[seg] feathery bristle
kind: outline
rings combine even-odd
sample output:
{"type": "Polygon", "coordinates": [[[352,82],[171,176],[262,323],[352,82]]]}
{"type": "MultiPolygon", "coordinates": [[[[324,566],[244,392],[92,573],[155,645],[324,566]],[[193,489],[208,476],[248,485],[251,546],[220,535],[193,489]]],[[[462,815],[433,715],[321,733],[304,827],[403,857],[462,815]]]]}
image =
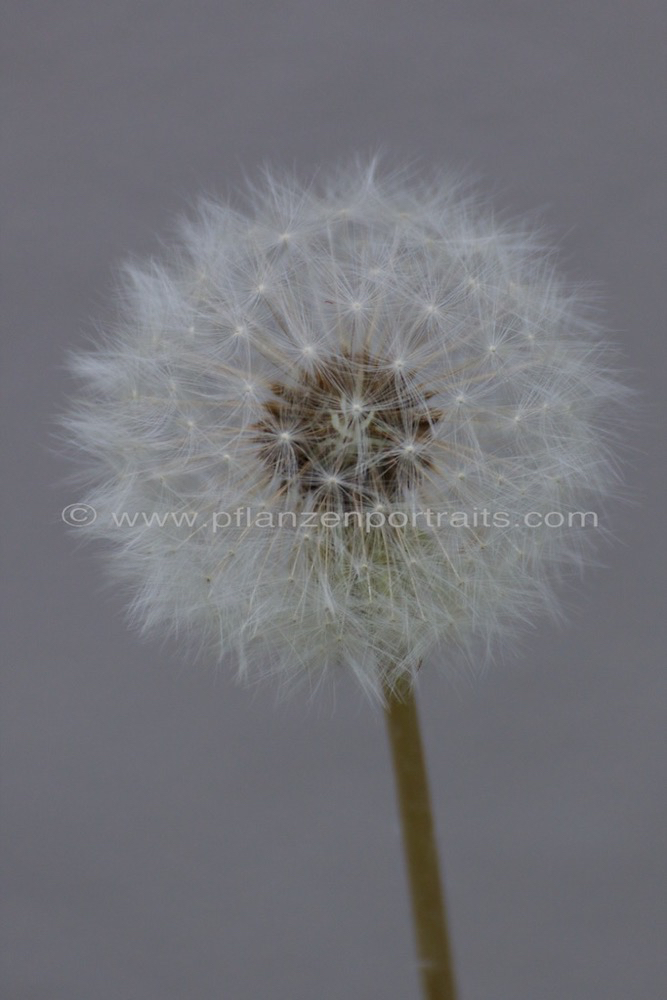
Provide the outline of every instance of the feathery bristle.
{"type": "Polygon", "coordinates": [[[97,518],[87,531],[113,541],[116,571],[134,587],[133,616],[144,628],[183,632],[215,659],[234,652],[241,674],[318,680],[334,667],[347,666],[372,696],[437,653],[449,668],[483,652],[544,609],[555,611],[554,585],[564,571],[587,562],[595,532],[568,522],[571,512],[595,511],[618,482],[608,434],[626,396],[586,304],[557,278],[538,239],[499,224],[447,179],[426,186],[402,175],[381,177],[373,164],[343,168],[316,187],[267,175],[247,215],[209,199],[182,226],[182,242],[165,262],[127,267],[119,321],[98,350],[74,359],[84,389],[67,423],[72,440],[82,450],[97,518]],[[563,524],[526,524],[530,512],[563,524]]]}

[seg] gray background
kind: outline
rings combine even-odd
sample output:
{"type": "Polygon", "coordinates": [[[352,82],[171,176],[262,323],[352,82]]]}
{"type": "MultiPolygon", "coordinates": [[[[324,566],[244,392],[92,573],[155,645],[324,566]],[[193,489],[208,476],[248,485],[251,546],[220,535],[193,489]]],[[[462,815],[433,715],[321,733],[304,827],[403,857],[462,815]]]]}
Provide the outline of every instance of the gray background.
{"type": "Polygon", "coordinates": [[[603,286],[610,325],[644,394],[643,419],[626,467],[636,503],[616,511],[619,542],[572,600],[567,627],[539,626],[516,657],[474,687],[455,692],[440,676],[423,677],[421,701],[463,1000],[658,1000],[665,992],[663,806],[665,755],[660,726],[666,685],[660,563],[663,552],[660,410],[665,392],[662,250],[664,117],[660,34],[664,27],[658,0],[539,3],[290,0],[286,3],[141,0],[91,4],[90,0],[9,0],[5,17],[5,389],[12,444],[3,487],[7,634],[3,729],[4,995],[13,1000],[325,1000],[417,997],[408,906],[383,723],[351,686],[339,688],[336,704],[276,703],[273,690],[237,690],[225,670],[190,669],[175,650],[142,643],[124,627],[121,595],[104,587],[99,554],[76,546],[58,519],[62,505],[77,499],[62,483],[67,468],[51,449],[50,424],[68,386],[63,367],[65,349],[81,345],[110,293],[112,267],[128,252],[151,252],[172,218],[202,188],[230,191],[262,161],[308,167],[383,143],[392,155],[474,170],[509,211],[539,210],[561,236],[564,269],[603,286]]]}

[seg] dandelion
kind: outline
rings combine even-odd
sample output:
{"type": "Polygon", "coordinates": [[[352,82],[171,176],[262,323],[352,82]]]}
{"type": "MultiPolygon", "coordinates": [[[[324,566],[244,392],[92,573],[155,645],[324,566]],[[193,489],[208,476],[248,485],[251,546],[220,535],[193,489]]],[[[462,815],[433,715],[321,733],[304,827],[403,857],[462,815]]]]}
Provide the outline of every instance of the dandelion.
{"type": "MultiPolygon", "coordinates": [[[[84,530],[110,541],[117,574],[133,587],[132,616],[144,629],[186,636],[213,660],[231,654],[241,680],[270,674],[284,683],[303,679],[313,686],[345,670],[387,706],[396,764],[417,762],[405,784],[406,843],[415,831],[414,795],[419,753],[412,689],[418,669],[437,665],[451,672],[484,663],[495,646],[543,611],[557,611],[556,586],[565,572],[579,569],[590,559],[592,532],[571,523],[570,512],[596,509],[617,483],[609,433],[625,397],[589,306],[557,276],[538,236],[498,222],[451,179],[417,182],[406,173],[381,176],[373,163],[358,163],[322,178],[319,188],[268,174],[245,212],[206,198],[181,228],[177,245],[163,262],[132,263],[125,268],[119,315],[100,347],[73,360],[84,389],[68,422],[71,437],[83,452],[96,519],[84,530]],[[144,516],[118,525],[119,512],[153,512],[155,522],[144,516]],[[269,530],[258,526],[257,510],[268,518],[269,530]]],[[[443,959],[444,916],[418,930],[427,996],[452,996],[443,959]]],[[[415,899],[437,883],[437,863],[420,863],[433,845],[424,782],[416,808],[426,820],[413,845],[415,899]]]]}

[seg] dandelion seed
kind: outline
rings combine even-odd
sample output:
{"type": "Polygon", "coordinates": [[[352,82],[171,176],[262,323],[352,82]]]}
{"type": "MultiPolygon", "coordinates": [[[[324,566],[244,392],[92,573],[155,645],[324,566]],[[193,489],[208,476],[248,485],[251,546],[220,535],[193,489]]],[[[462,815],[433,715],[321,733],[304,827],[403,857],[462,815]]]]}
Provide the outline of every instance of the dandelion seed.
{"type": "Polygon", "coordinates": [[[69,424],[76,445],[86,453],[97,519],[85,530],[113,541],[118,574],[134,586],[133,617],[146,628],[192,636],[209,657],[236,656],[243,678],[258,674],[313,681],[345,668],[376,698],[429,662],[452,672],[556,603],[554,587],[563,571],[585,564],[593,532],[523,528],[526,503],[536,510],[588,509],[614,490],[615,474],[607,433],[625,396],[586,306],[554,276],[550,256],[531,235],[504,227],[447,181],[422,186],[403,176],[381,177],[373,164],[343,170],[317,188],[271,177],[247,216],[207,200],[183,229],[183,243],[162,267],[129,265],[118,330],[100,351],[75,359],[84,388],[69,424]],[[233,526],[214,535],[170,524],[163,529],[110,529],[112,510],[163,510],[175,499],[208,523],[217,510],[249,509],[314,516],[338,514],[340,526],[272,531],[233,526]],[[344,517],[459,508],[464,499],[467,507],[507,510],[513,528],[434,528],[419,518],[399,530],[385,523],[365,532],[344,517]]]}

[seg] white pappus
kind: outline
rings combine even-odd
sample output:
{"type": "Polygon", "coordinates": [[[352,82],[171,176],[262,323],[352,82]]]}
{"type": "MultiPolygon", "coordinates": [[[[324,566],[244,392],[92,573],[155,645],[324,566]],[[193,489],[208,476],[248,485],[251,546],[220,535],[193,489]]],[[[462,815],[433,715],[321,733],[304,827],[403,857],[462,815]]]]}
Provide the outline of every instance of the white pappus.
{"type": "Polygon", "coordinates": [[[595,511],[617,483],[611,431],[627,396],[591,311],[580,294],[559,280],[539,237],[502,223],[447,178],[419,182],[406,171],[382,175],[374,162],[355,162],[308,185],[267,172],[244,211],[204,198],[163,260],[125,267],[117,320],[94,351],[76,354],[72,365],[83,386],[66,422],[98,517],[85,531],[109,541],[116,573],[133,587],[132,618],[144,628],[187,636],[211,658],[232,655],[241,677],[269,675],[316,684],[333,672],[347,668],[373,696],[425,661],[450,669],[484,662],[494,645],[544,610],[557,610],[554,586],[564,571],[581,568],[589,559],[595,532],[571,519],[571,512],[595,511]],[[552,525],[535,523],[547,513],[552,525]]]}

